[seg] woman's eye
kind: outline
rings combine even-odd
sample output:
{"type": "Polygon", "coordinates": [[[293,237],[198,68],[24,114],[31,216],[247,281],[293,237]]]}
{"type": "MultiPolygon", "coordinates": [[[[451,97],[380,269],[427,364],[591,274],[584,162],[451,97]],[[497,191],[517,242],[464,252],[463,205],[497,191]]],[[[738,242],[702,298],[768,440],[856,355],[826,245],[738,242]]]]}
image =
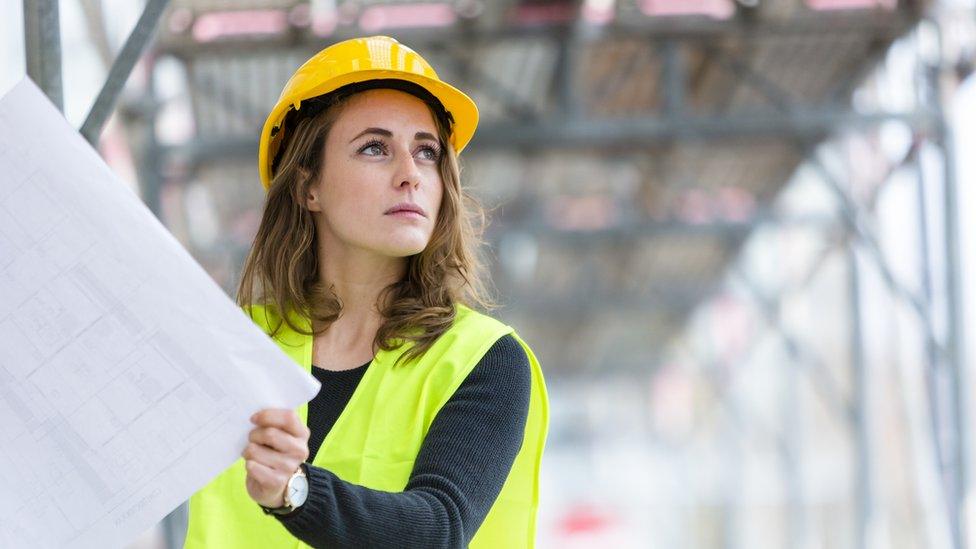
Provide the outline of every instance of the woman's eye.
{"type": "Polygon", "coordinates": [[[425,159],[430,160],[437,160],[439,156],[439,151],[435,147],[429,146],[425,146],[421,148],[421,152],[425,159]]]}
{"type": "Polygon", "coordinates": [[[382,155],[385,151],[383,146],[379,143],[369,143],[359,150],[361,153],[365,153],[370,156],[382,155]]]}

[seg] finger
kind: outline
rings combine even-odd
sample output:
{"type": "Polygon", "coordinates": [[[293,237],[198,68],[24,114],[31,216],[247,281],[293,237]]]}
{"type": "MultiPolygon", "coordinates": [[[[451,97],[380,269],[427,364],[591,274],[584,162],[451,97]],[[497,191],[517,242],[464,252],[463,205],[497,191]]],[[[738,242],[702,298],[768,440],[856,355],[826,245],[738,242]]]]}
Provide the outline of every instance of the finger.
{"type": "Polygon", "coordinates": [[[289,439],[295,439],[292,435],[275,427],[258,427],[251,430],[249,434],[248,441],[255,443],[260,444],[283,451],[289,446],[289,439]]]}
{"type": "Polygon", "coordinates": [[[266,446],[286,454],[298,457],[303,461],[308,457],[308,443],[307,439],[300,439],[293,436],[286,432],[274,427],[269,427],[265,428],[256,428],[251,431],[248,438],[250,442],[266,446]]]}
{"type": "Polygon", "coordinates": [[[279,452],[262,445],[254,443],[249,443],[241,455],[247,460],[254,461],[282,473],[286,473],[291,474],[297,469],[300,462],[296,456],[279,452]]]}
{"type": "Polygon", "coordinates": [[[266,494],[273,491],[277,491],[278,487],[284,487],[287,482],[287,477],[273,469],[253,460],[246,460],[245,465],[246,471],[249,477],[258,484],[259,489],[266,494]]]}
{"type": "Polygon", "coordinates": [[[261,427],[276,427],[296,437],[303,438],[309,437],[309,429],[300,420],[297,414],[294,410],[286,409],[276,409],[268,408],[256,412],[251,418],[252,422],[261,427]]]}

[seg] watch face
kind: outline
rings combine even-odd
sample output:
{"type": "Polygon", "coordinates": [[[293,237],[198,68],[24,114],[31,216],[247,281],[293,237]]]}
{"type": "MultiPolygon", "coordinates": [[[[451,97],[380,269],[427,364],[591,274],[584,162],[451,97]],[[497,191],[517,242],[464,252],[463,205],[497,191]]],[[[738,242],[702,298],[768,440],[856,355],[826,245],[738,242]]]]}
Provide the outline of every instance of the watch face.
{"type": "Polygon", "coordinates": [[[297,507],[302,505],[306,500],[308,493],[308,482],[306,477],[302,475],[292,477],[288,485],[288,501],[292,507],[297,507]]]}

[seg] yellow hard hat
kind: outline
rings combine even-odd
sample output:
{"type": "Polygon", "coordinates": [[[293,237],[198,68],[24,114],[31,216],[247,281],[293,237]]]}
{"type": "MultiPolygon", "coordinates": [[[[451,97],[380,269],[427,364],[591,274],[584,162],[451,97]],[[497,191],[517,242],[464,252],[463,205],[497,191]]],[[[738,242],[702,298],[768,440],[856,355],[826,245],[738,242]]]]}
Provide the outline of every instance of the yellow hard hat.
{"type": "Polygon", "coordinates": [[[433,69],[419,54],[388,36],[373,36],[346,40],[327,47],[308,60],[291,76],[264,125],[259,141],[259,170],[263,186],[267,191],[271,182],[272,165],[287,129],[282,126],[288,113],[293,110],[299,110],[303,101],[326,94],[346,85],[375,80],[399,80],[413,83],[420,86],[440,101],[447,113],[453,120],[450,141],[459,154],[473,136],[478,122],[479,112],[473,100],[459,90],[441,80],[433,69]]]}

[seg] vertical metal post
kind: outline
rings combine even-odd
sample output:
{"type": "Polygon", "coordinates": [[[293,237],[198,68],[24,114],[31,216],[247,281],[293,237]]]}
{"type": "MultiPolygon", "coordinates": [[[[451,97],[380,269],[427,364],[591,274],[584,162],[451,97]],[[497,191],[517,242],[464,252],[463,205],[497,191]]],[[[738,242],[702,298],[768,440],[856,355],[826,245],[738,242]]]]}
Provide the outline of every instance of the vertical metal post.
{"type": "Polygon", "coordinates": [[[45,93],[58,109],[63,111],[63,102],[59,13],[58,0],[23,0],[25,40],[26,66],[27,74],[45,93]]]}
{"type": "Polygon", "coordinates": [[[855,548],[864,549],[868,547],[873,521],[873,490],[871,470],[870,407],[871,400],[869,391],[870,385],[864,353],[863,343],[861,307],[861,287],[860,274],[854,238],[848,244],[847,253],[849,277],[851,336],[851,360],[853,376],[853,393],[854,398],[853,415],[856,455],[856,484],[855,488],[856,508],[856,533],[855,548]]]}
{"type": "MultiPolygon", "coordinates": [[[[920,155],[916,152],[914,163],[916,174],[916,180],[920,235],[920,262],[922,298],[925,304],[927,313],[931,316],[933,300],[932,275],[932,259],[929,247],[930,230],[929,226],[928,201],[924,170],[921,163],[920,155]]],[[[945,460],[945,452],[939,435],[942,413],[940,404],[939,375],[942,367],[941,356],[937,351],[934,339],[927,337],[925,341],[926,360],[925,377],[927,399],[934,454],[940,469],[945,460]]]]}
{"type": "Polygon", "coordinates": [[[156,96],[154,83],[155,73],[155,60],[153,55],[149,55],[146,60],[146,67],[147,81],[146,86],[149,100],[140,114],[141,122],[139,129],[142,133],[143,152],[140,161],[139,179],[142,198],[146,205],[157,217],[161,217],[161,194],[163,182],[163,157],[162,148],[156,140],[156,120],[159,108],[159,103],[156,96]]]}
{"type": "MultiPolygon", "coordinates": [[[[787,521],[785,547],[795,549],[807,546],[807,536],[804,512],[802,452],[803,435],[802,431],[801,396],[799,374],[802,359],[796,347],[789,341],[783,341],[790,359],[783,370],[783,396],[780,404],[782,412],[785,443],[785,452],[781,459],[785,485],[787,521]]],[[[783,320],[779,310],[782,302],[777,307],[776,323],[781,325],[783,320]]]]}
{"type": "Polygon", "coordinates": [[[663,44],[662,51],[663,57],[662,72],[664,99],[664,118],[676,119],[685,113],[685,99],[686,79],[684,58],[681,45],[675,39],[668,39],[663,44]]]}
{"type": "Polygon", "coordinates": [[[711,358],[706,363],[712,383],[720,400],[726,411],[727,422],[721,425],[720,443],[725,453],[725,463],[720,503],[721,513],[718,526],[720,539],[713,540],[723,549],[739,549],[741,545],[742,531],[741,527],[747,471],[746,466],[746,442],[749,435],[747,428],[749,422],[744,418],[736,395],[727,391],[726,384],[731,381],[725,373],[736,366],[725,360],[717,361],[711,358]]]}
{"type": "Polygon", "coordinates": [[[165,549],[178,549],[184,546],[188,524],[188,515],[189,509],[188,502],[184,502],[165,517],[163,519],[160,524],[163,534],[165,549]]]}
{"type": "Polygon", "coordinates": [[[954,168],[955,159],[952,150],[952,139],[948,128],[943,128],[941,137],[944,166],[944,210],[946,257],[946,284],[948,315],[946,349],[948,357],[947,364],[951,388],[950,393],[953,434],[955,439],[950,458],[951,477],[954,481],[952,506],[955,546],[959,549],[967,549],[967,518],[969,514],[967,502],[970,491],[969,478],[969,441],[967,383],[964,342],[962,338],[964,317],[961,303],[962,271],[961,259],[958,247],[959,223],[958,219],[957,184],[954,168]]]}
{"type": "Polygon", "coordinates": [[[745,471],[745,452],[743,439],[745,431],[741,422],[735,415],[730,421],[723,434],[725,448],[728,453],[727,458],[723,504],[723,513],[721,521],[721,549],[739,549],[741,545],[741,521],[743,500],[745,471]]]}
{"type": "Polygon", "coordinates": [[[947,397],[952,418],[951,425],[947,426],[951,431],[954,439],[948,453],[947,473],[951,483],[949,498],[949,508],[954,548],[968,549],[967,520],[971,512],[967,507],[971,489],[969,482],[969,453],[968,378],[966,370],[965,345],[962,337],[964,320],[961,302],[962,274],[961,256],[958,243],[959,231],[957,187],[952,135],[945,118],[942,83],[944,55],[942,31],[938,21],[931,21],[938,39],[938,59],[928,74],[931,82],[932,98],[939,122],[939,142],[941,146],[943,165],[943,192],[947,303],[946,366],[950,385],[947,397]]]}
{"type": "Polygon", "coordinates": [[[568,119],[576,120],[581,118],[584,114],[583,103],[580,96],[580,92],[578,68],[580,64],[580,58],[583,45],[579,36],[580,31],[575,25],[559,34],[559,53],[554,78],[556,83],[555,90],[557,95],[556,99],[563,115],[568,119]]]}

